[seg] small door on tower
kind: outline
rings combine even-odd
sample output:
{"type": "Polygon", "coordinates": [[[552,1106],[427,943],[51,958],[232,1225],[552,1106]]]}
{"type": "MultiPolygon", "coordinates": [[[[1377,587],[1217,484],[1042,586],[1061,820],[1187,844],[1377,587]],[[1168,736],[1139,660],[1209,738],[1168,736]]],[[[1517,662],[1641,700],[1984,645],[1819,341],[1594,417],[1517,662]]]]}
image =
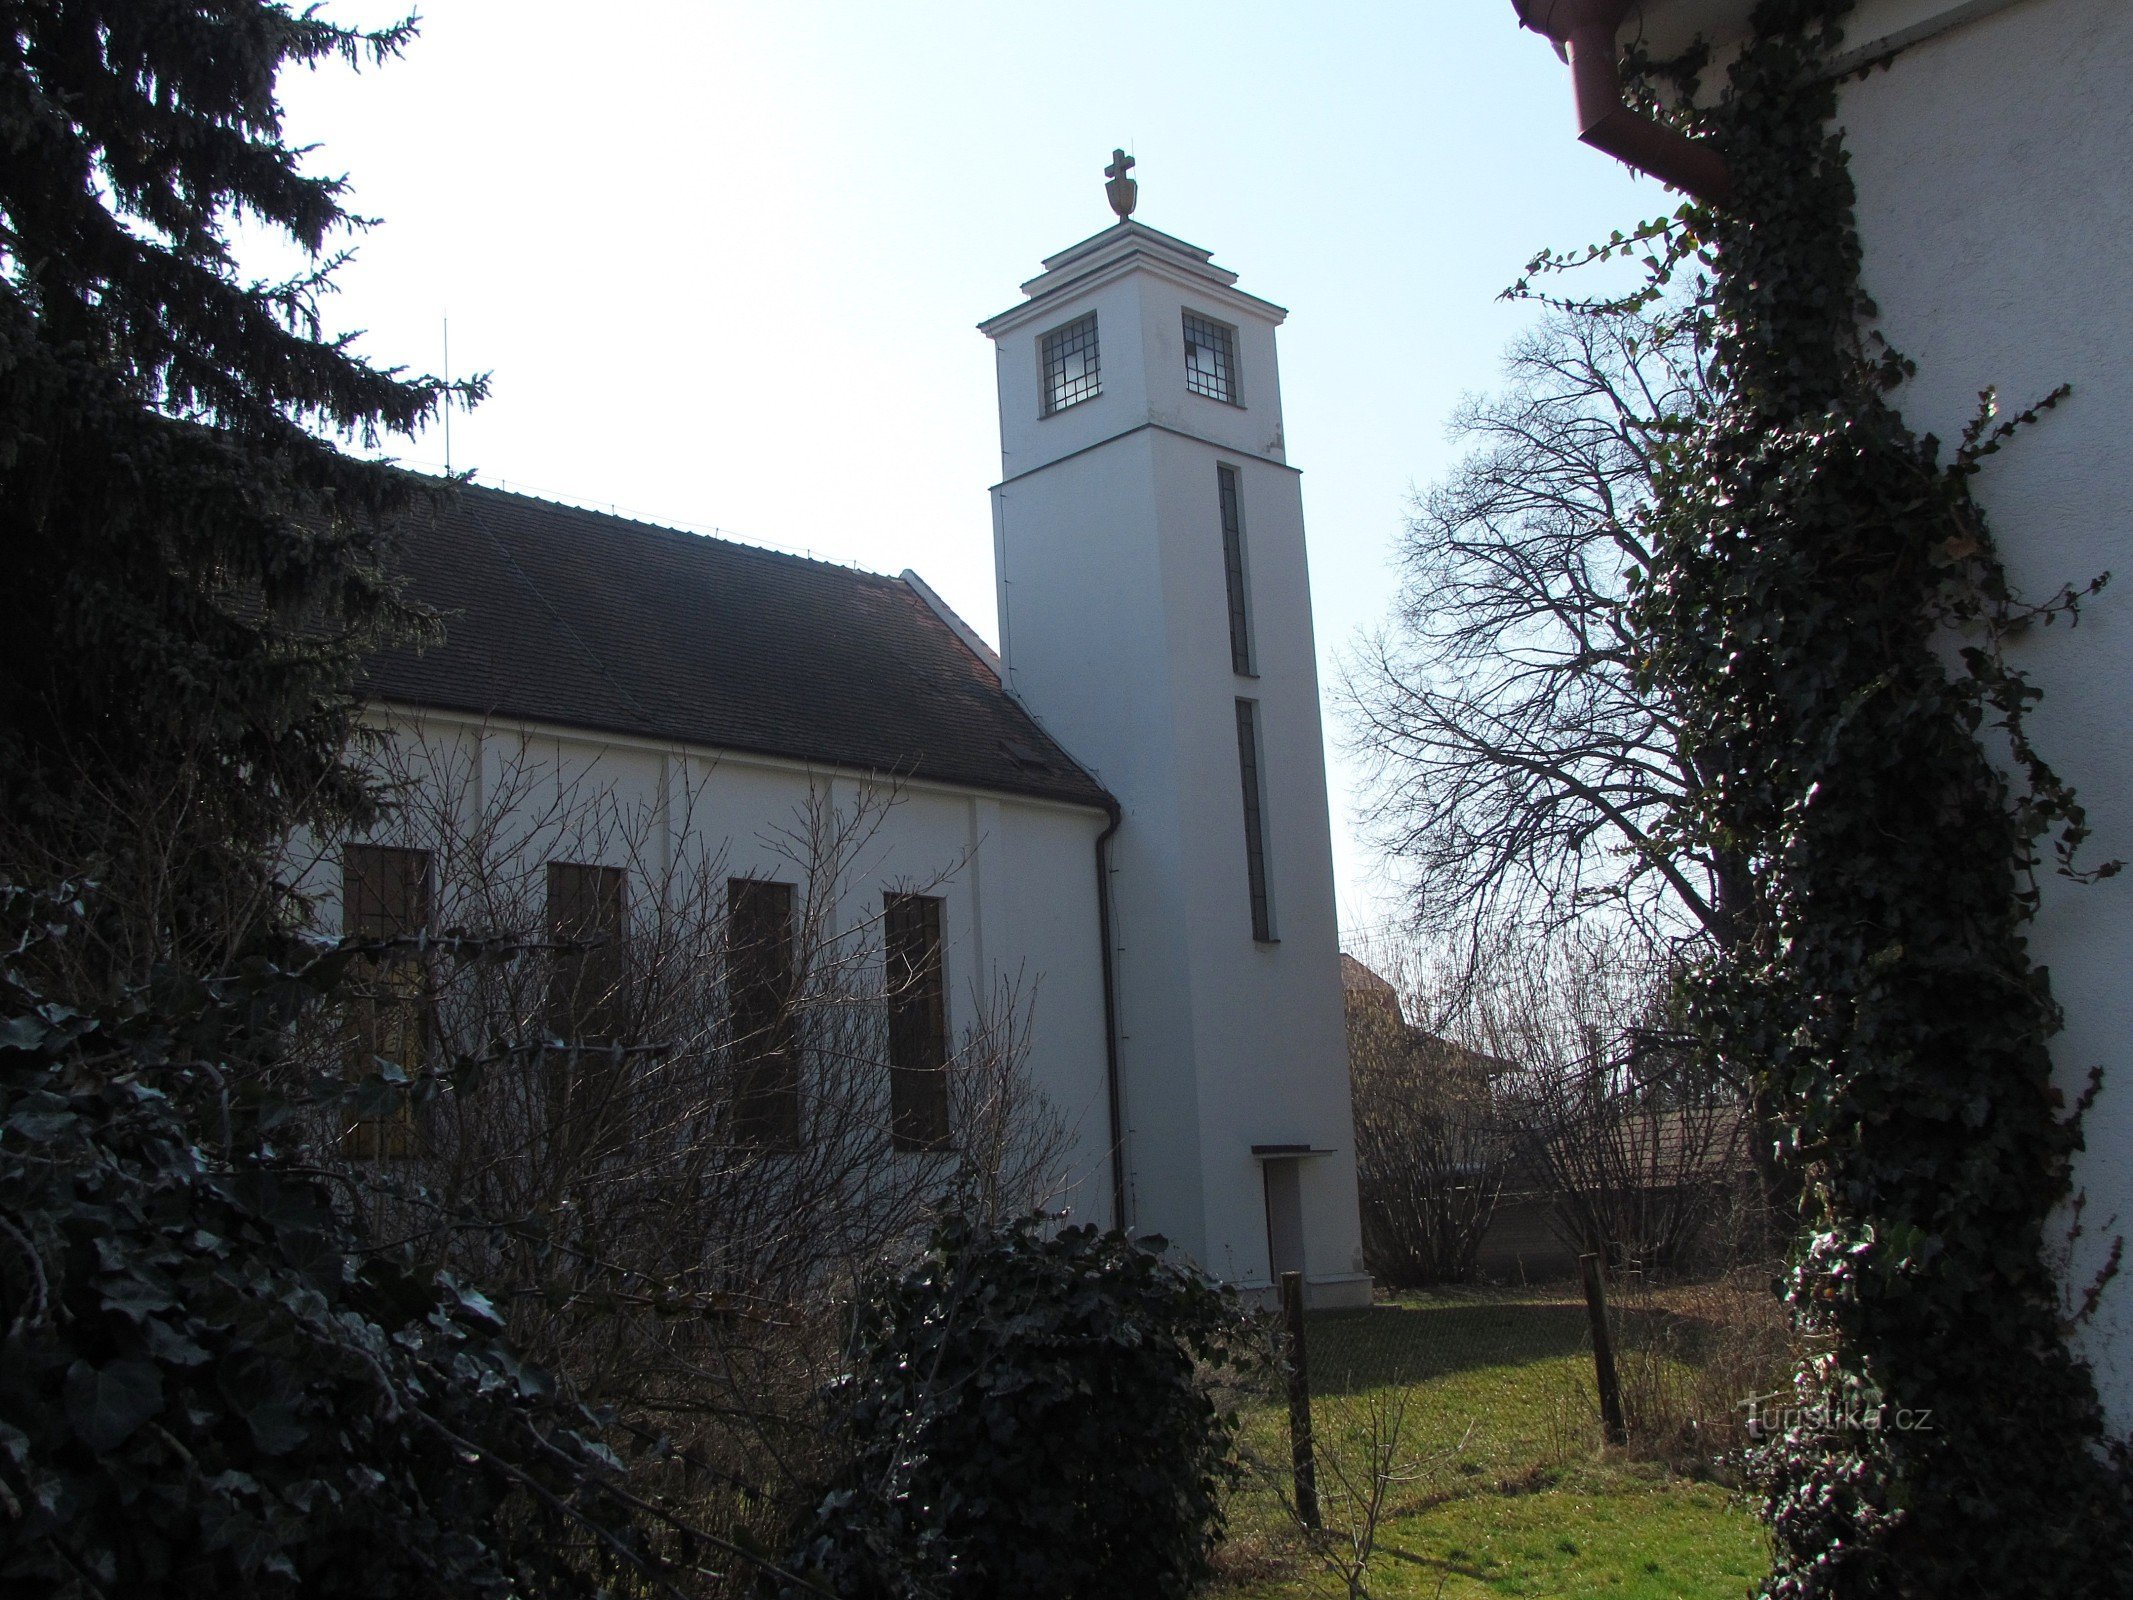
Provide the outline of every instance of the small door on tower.
{"type": "Polygon", "coordinates": [[[1265,1159],[1263,1165],[1270,1274],[1270,1280],[1278,1285],[1284,1272],[1306,1272],[1300,1175],[1301,1157],[1265,1159]]]}

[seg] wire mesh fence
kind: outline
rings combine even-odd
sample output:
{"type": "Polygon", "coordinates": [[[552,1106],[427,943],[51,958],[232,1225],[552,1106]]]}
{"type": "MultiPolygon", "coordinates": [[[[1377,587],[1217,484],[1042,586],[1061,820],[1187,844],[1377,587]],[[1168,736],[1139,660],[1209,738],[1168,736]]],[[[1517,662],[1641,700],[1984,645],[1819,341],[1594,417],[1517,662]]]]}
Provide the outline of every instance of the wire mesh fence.
{"type": "MultiPolygon", "coordinates": [[[[1222,1565],[1233,1587],[1305,1583],[1309,1591],[1353,1595],[1409,1592],[1382,1578],[1387,1568],[1454,1561],[1416,1551],[1418,1527],[1500,1527],[1518,1517],[1517,1502],[1550,1492],[1680,1482],[1727,1503],[1738,1479],[1753,1403],[1785,1383],[1792,1351],[1787,1318],[1770,1291],[1770,1264],[1754,1262],[1667,1280],[1629,1266],[1608,1273],[1606,1316],[1627,1441],[1612,1443],[1602,1421],[1588,1299],[1578,1279],[1436,1287],[1391,1293],[1367,1310],[1312,1313],[1308,1319],[1308,1370],[1320,1529],[1301,1527],[1294,1491],[1286,1403],[1275,1361],[1262,1394],[1239,1394],[1248,1477],[1231,1502],[1231,1530],[1222,1565]]],[[[1730,1525],[1752,1547],[1752,1519],[1735,1507],[1730,1525]]]]}

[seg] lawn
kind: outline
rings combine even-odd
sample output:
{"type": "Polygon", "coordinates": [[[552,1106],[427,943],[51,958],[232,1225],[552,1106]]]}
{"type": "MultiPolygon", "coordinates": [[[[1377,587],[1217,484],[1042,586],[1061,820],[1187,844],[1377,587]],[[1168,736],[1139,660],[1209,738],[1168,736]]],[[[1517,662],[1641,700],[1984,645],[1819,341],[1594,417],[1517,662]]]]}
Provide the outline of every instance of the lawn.
{"type": "MultiPolygon", "coordinates": [[[[1584,1307],[1567,1292],[1519,1290],[1412,1296],[1365,1311],[1313,1314],[1308,1335],[1326,1526],[1337,1548],[1356,1506],[1342,1479],[1359,1490],[1370,1481],[1371,1438],[1378,1438],[1392,1479],[1363,1583],[1376,1599],[1602,1595],[1639,1600],[1738,1600],[1768,1568],[1764,1535],[1752,1512],[1687,1451],[1674,1447],[1671,1466],[1600,1446],[1584,1307]],[[1397,1420],[1398,1446],[1381,1446],[1397,1420]]],[[[1262,1397],[1244,1406],[1244,1443],[1262,1472],[1235,1495],[1217,1600],[1263,1600],[1349,1592],[1311,1554],[1289,1524],[1273,1480],[1289,1454],[1284,1410],[1262,1397]]],[[[1697,1384],[1711,1339],[1687,1317],[1657,1315],[1642,1329],[1631,1328],[1624,1386],[1668,1395],[1678,1412],[1692,1393],[1722,1394],[1724,1382],[1697,1384]]]]}

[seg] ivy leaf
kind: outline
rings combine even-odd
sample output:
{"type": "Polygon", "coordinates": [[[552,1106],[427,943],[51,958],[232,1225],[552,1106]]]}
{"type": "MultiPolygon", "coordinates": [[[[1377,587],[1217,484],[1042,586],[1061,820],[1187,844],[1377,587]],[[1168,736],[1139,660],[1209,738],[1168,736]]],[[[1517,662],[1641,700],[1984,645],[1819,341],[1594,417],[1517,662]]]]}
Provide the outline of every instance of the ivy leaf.
{"type": "Polygon", "coordinates": [[[440,1284],[454,1295],[461,1311],[467,1319],[491,1331],[501,1331],[505,1324],[491,1301],[477,1289],[460,1283],[448,1274],[440,1274],[440,1284]]]}
{"type": "Polygon", "coordinates": [[[78,1437],[99,1455],[115,1449],[165,1406],[161,1375],[153,1365],[141,1360],[122,1359],[100,1369],[78,1359],[68,1369],[63,1396],[67,1415],[78,1437]]]}
{"type": "Polygon", "coordinates": [[[208,1351],[183,1333],[160,1319],[151,1319],[144,1325],[151,1351],[157,1359],[168,1364],[183,1366],[203,1365],[211,1359],[208,1351]]]}
{"type": "Polygon", "coordinates": [[[102,1302],[105,1309],[117,1312],[138,1323],[153,1313],[174,1309],[178,1302],[167,1288],[140,1274],[129,1274],[107,1280],[103,1287],[102,1302]]]}
{"type": "Polygon", "coordinates": [[[78,1124],[78,1115],[72,1102],[64,1095],[47,1091],[39,1091],[20,1097],[6,1121],[5,1128],[35,1143],[44,1143],[78,1124]]]}
{"type": "Polygon", "coordinates": [[[75,1126],[79,1118],[70,1110],[49,1111],[23,1110],[7,1120],[6,1128],[33,1143],[46,1143],[75,1126]]]}
{"type": "Polygon", "coordinates": [[[41,1045],[51,1030],[44,1020],[35,1016],[24,1015],[11,1018],[0,1024],[0,1049],[32,1050],[41,1045]]]}
{"type": "Polygon", "coordinates": [[[286,1454],[304,1442],[309,1432],[291,1405],[278,1401],[269,1401],[255,1406],[246,1413],[245,1419],[255,1442],[265,1455],[274,1456],[286,1454]]]}

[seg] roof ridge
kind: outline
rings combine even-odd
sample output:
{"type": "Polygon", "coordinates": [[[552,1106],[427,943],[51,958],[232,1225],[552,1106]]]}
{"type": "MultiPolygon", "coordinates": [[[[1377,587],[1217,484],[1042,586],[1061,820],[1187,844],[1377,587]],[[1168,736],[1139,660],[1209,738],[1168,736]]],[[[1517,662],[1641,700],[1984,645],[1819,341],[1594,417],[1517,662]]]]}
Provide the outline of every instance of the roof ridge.
{"type": "Polygon", "coordinates": [[[638,532],[715,544],[743,554],[772,561],[791,563],[894,584],[901,581],[895,576],[845,562],[739,538],[728,531],[710,531],[626,514],[618,510],[468,480],[450,485],[456,491],[473,491],[482,496],[505,497],[537,506],[588,516],[638,532]]]}

